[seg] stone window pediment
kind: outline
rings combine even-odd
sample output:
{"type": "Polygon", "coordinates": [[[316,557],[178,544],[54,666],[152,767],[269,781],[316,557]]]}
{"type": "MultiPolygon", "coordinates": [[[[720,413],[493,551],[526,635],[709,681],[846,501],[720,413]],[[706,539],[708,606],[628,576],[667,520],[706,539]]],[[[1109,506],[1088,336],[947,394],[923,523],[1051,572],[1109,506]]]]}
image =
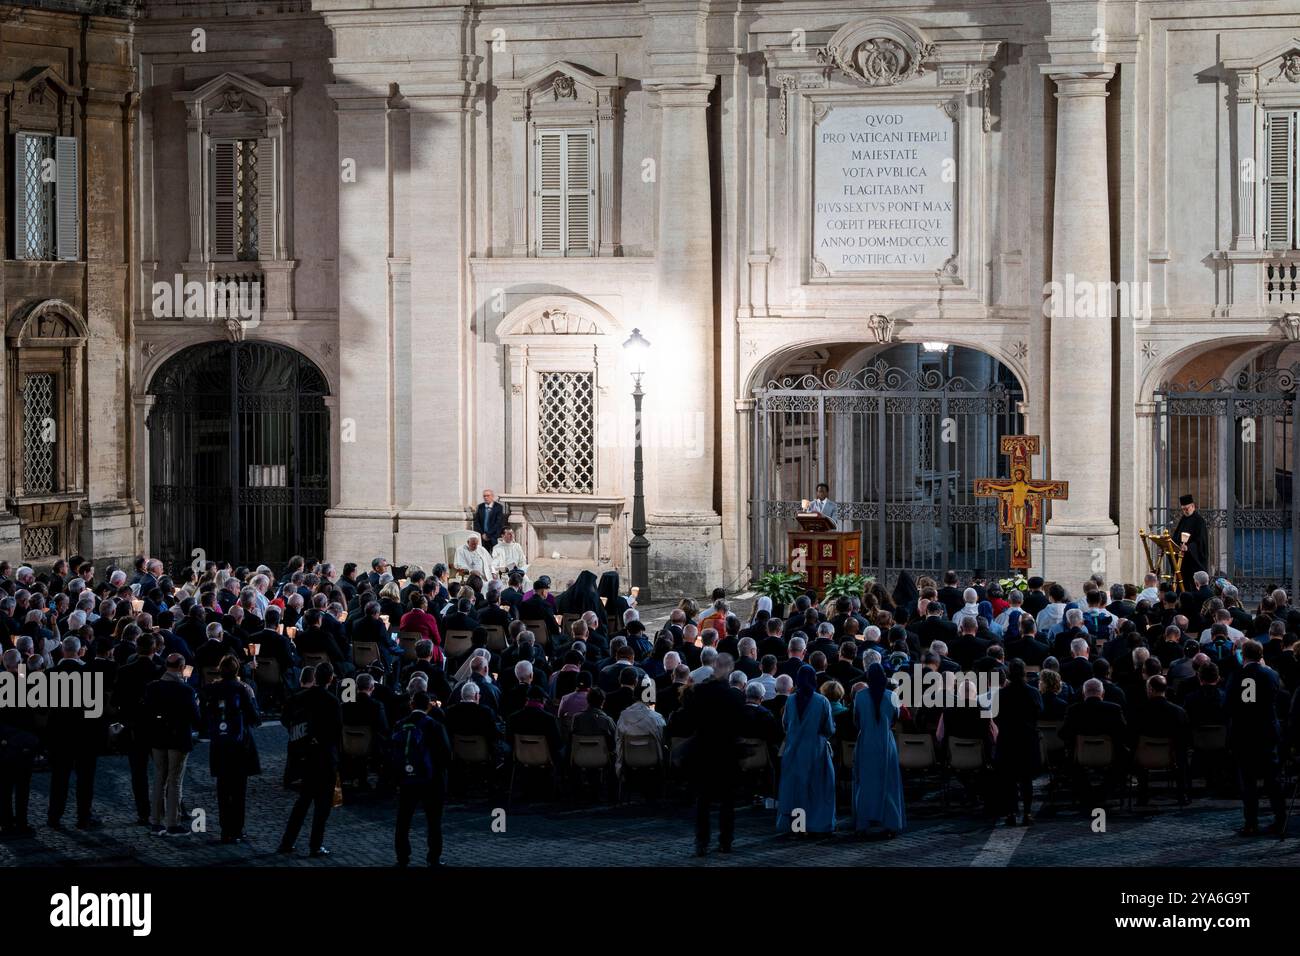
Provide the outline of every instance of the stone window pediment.
{"type": "Polygon", "coordinates": [[[52,67],[33,69],[22,78],[13,82],[10,100],[8,133],[23,130],[69,136],[73,135],[77,101],[81,90],[68,84],[52,67]]]}

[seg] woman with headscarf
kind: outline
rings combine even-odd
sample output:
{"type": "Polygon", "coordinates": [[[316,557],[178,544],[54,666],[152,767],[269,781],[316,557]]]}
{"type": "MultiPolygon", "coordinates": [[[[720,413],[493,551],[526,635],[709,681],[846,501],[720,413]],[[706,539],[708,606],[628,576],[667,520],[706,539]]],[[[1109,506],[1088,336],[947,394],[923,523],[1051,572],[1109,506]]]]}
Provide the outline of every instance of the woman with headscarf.
{"type": "Polygon", "coordinates": [[[878,663],[872,663],[867,671],[866,687],[858,692],[853,703],[854,718],[858,733],[854,759],[852,804],[854,829],[860,833],[878,831],[891,838],[905,828],[905,808],[899,756],[892,727],[900,709],[896,694],[888,687],[884,668],[878,663]]]}
{"type": "Polygon", "coordinates": [[[618,627],[611,635],[623,630],[624,613],[630,609],[631,605],[627,597],[619,593],[620,579],[618,572],[612,569],[603,572],[599,580],[598,595],[604,602],[604,607],[599,613],[602,623],[608,618],[617,619],[618,627]]]}
{"type": "Polygon", "coordinates": [[[571,586],[557,597],[557,613],[580,616],[588,611],[594,612],[601,621],[605,620],[605,610],[600,601],[597,584],[597,579],[594,573],[588,570],[583,570],[571,586]]]}
{"type": "Polygon", "coordinates": [[[836,794],[833,760],[830,740],[834,733],[831,706],[827,698],[817,692],[816,670],[804,663],[795,674],[795,692],[784,708],[785,738],[781,758],[777,827],[779,832],[830,834],[834,830],[836,794]]]}

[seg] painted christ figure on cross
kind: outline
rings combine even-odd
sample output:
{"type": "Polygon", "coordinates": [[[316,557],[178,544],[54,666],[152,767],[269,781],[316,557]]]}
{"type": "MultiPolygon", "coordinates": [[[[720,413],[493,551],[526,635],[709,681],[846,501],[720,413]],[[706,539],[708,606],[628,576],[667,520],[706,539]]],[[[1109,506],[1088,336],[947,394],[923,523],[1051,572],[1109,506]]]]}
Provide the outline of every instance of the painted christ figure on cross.
{"type": "Polygon", "coordinates": [[[973,493],[975,497],[996,497],[998,501],[998,527],[1000,532],[1010,534],[1010,567],[1014,570],[1030,569],[1030,534],[1043,531],[1044,500],[1068,498],[1068,481],[1031,479],[1031,458],[1040,451],[1040,436],[1006,435],[1001,437],[1000,452],[1010,458],[1009,478],[983,478],[974,480],[973,493]]]}

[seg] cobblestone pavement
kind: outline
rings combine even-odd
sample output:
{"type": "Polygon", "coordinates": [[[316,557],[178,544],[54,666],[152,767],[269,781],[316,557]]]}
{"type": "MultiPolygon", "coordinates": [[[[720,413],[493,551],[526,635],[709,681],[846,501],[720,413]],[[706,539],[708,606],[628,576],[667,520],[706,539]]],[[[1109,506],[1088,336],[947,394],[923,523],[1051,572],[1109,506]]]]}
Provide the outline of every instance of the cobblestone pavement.
{"type": "MultiPolygon", "coordinates": [[[[493,832],[494,809],[504,806],[504,799],[481,797],[447,807],[444,860],[452,866],[889,866],[1115,865],[1120,866],[1255,866],[1300,864],[1300,825],[1292,826],[1293,839],[1239,838],[1233,831],[1241,822],[1238,802],[1200,798],[1181,811],[1157,783],[1150,808],[1110,809],[1105,833],[1092,832],[1091,819],[1058,798],[1059,813],[1046,812],[1029,828],[990,827],[960,808],[956,799],[946,813],[936,794],[920,802],[908,799],[909,829],[892,842],[863,842],[843,832],[826,841],[776,836],[773,811],[747,807],[738,810],[735,853],[698,860],[692,856],[692,811],[681,794],[667,797],[652,806],[638,795],[622,806],[578,806],[566,796],[544,804],[516,802],[504,818],[506,832],[493,832]]],[[[344,805],[331,815],[325,844],[335,852],[327,861],[273,854],[294,796],[280,785],[286,734],[275,722],[257,730],[265,773],[249,781],[248,845],[219,845],[215,790],[207,769],[207,746],[200,743],[187,768],[185,807],[205,810],[208,832],[161,839],[135,824],[125,757],[100,760],[94,810],[105,826],[85,833],[73,829],[71,806],[63,833],[44,828],[49,775],[41,772],[34,778],[31,820],[39,829],[35,838],[0,842],[0,866],[290,866],[301,867],[386,866],[392,863],[393,798],[348,790],[344,805]]],[[[412,838],[416,863],[423,861],[424,824],[418,815],[412,838]]]]}

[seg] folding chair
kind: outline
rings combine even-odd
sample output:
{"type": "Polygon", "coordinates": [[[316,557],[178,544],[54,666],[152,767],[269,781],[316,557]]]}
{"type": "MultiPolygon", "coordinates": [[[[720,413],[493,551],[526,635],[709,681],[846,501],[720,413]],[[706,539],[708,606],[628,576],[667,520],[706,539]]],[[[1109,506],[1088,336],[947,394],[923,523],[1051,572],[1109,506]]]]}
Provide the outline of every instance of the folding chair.
{"type": "Polygon", "coordinates": [[[775,795],[775,769],[770,758],[767,742],[758,738],[741,738],[738,743],[740,754],[738,761],[738,769],[743,775],[761,774],[765,792],[775,795]]]}
{"type": "Polygon", "coordinates": [[[602,735],[574,735],[570,741],[570,767],[574,774],[574,794],[581,794],[584,776],[592,771],[596,771],[598,775],[598,788],[605,783],[605,776],[612,761],[613,755],[607,738],[602,735]]]}
{"type": "MultiPolygon", "coordinates": [[[[946,770],[955,775],[965,773],[978,774],[985,769],[984,741],[973,738],[947,737],[946,741],[948,756],[946,770]]],[[[948,783],[946,773],[943,788],[944,805],[946,809],[948,798],[948,783]]]]}
{"type": "Polygon", "coordinates": [[[1204,773],[1207,790],[1211,790],[1216,782],[1221,785],[1224,781],[1224,772],[1228,764],[1227,729],[1226,725],[1207,725],[1192,728],[1192,756],[1204,773]]]}
{"type": "Polygon", "coordinates": [[[378,660],[381,664],[383,660],[379,645],[375,642],[354,642],[352,646],[353,654],[353,662],[357,670],[363,670],[378,660]]]}
{"type": "Polygon", "coordinates": [[[553,772],[555,765],[546,736],[517,734],[514,737],[513,761],[507,799],[507,809],[511,805],[516,774],[520,767],[527,769],[546,769],[553,772]]]}
{"type": "Polygon", "coordinates": [[[473,650],[472,632],[465,630],[450,630],[444,635],[443,652],[448,661],[465,657],[473,650]]]}
{"type": "Polygon", "coordinates": [[[550,639],[546,622],[541,620],[529,620],[525,619],[524,624],[526,629],[533,633],[537,646],[545,648],[549,646],[550,639]]]}
{"type": "Polygon", "coordinates": [[[619,776],[619,787],[618,802],[622,802],[624,788],[628,770],[648,770],[657,769],[662,772],[662,751],[660,743],[653,735],[626,735],[621,738],[620,744],[622,760],[619,776]]]}
{"type": "Polygon", "coordinates": [[[327,654],[322,652],[307,652],[302,655],[304,664],[310,666],[317,666],[320,664],[329,662],[329,658],[327,654]]]}
{"type": "Polygon", "coordinates": [[[282,703],[283,697],[283,677],[277,659],[268,657],[256,657],[254,665],[254,684],[260,688],[266,688],[267,692],[264,698],[269,704],[273,698],[278,703],[282,703]]]}
{"type": "Polygon", "coordinates": [[[1039,720],[1037,724],[1040,736],[1040,751],[1044,768],[1048,771],[1048,790],[1044,808],[1051,805],[1056,788],[1059,784],[1062,766],[1066,755],[1066,747],[1059,734],[1064,720],[1039,720]]]}
{"type": "MultiPolygon", "coordinates": [[[[342,732],[342,767],[345,771],[359,767],[359,779],[363,785],[368,785],[368,771],[367,764],[373,745],[373,732],[371,727],[367,726],[344,725],[342,732]]],[[[341,773],[342,779],[349,780],[354,779],[351,773],[341,773]]]]}
{"type": "MultiPolygon", "coordinates": [[[[1174,744],[1170,738],[1156,738],[1139,735],[1133,757],[1133,767],[1149,774],[1155,772],[1165,772],[1173,775],[1171,782],[1177,786],[1179,769],[1174,744]]],[[[1130,808],[1132,805],[1133,795],[1130,789],[1129,796],[1130,808]]],[[[1181,788],[1178,799],[1182,799],[1181,788]]]]}
{"type": "Polygon", "coordinates": [[[490,787],[492,771],[496,765],[487,737],[480,735],[470,735],[454,734],[452,738],[452,746],[453,768],[465,774],[467,783],[464,792],[468,796],[468,777],[475,770],[482,770],[490,787]]]}
{"type": "Polygon", "coordinates": [[[505,628],[499,625],[488,625],[484,627],[487,632],[487,640],[486,645],[490,651],[499,654],[505,651],[508,647],[507,634],[505,628]]]}

